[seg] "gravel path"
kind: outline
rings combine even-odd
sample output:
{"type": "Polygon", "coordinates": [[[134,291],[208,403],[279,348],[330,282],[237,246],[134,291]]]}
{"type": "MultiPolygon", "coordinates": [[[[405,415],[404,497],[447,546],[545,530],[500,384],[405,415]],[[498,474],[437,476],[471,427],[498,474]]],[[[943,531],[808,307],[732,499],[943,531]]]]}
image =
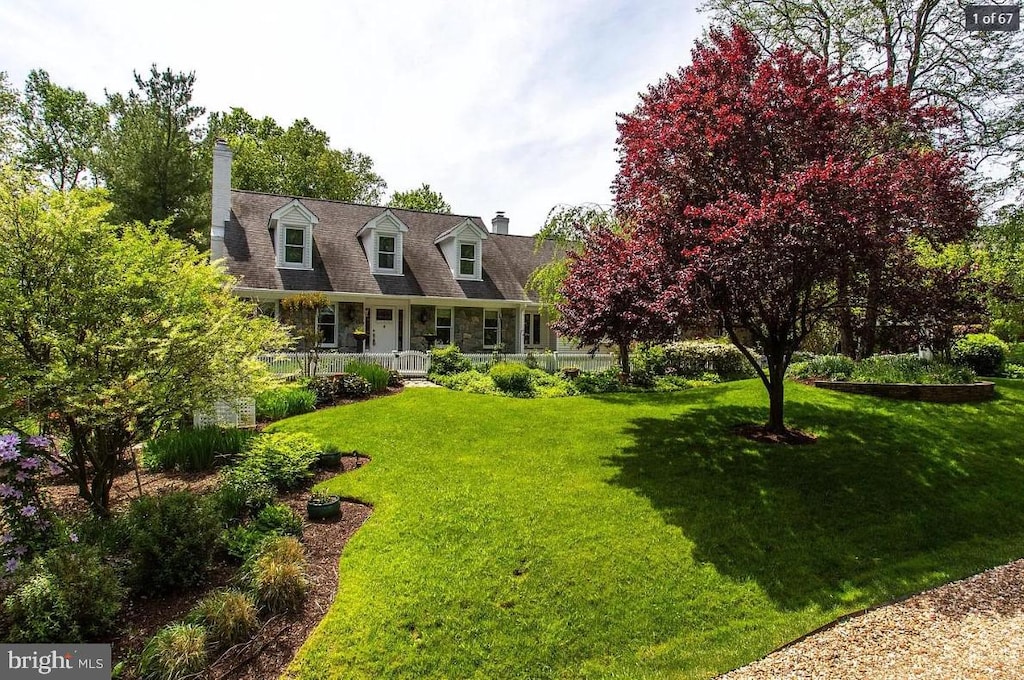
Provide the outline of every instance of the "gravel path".
{"type": "Polygon", "coordinates": [[[756,678],[927,678],[931,679],[1024,678],[1024,563],[1023,559],[923,593],[906,600],[853,617],[778,651],[759,661],[721,676],[725,680],[756,678]]]}

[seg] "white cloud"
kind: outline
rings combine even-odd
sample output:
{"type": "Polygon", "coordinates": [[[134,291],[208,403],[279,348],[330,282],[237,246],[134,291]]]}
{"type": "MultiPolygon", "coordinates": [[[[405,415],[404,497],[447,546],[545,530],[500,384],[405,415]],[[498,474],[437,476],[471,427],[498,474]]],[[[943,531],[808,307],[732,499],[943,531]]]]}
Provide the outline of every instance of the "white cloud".
{"type": "Polygon", "coordinates": [[[690,3],[607,0],[556,2],[427,2],[411,0],[374,2],[200,2],[152,3],[9,0],[0,7],[0,66],[18,84],[32,68],[46,68],[56,82],[83,90],[99,100],[105,90],[126,91],[132,84],[132,70],[146,71],[150,64],[197,72],[196,101],[211,111],[240,105],[255,115],[271,115],[284,125],[302,116],[330,134],[333,144],[369,154],[391,190],[412,188],[425,181],[444,194],[456,211],[489,218],[496,209],[508,212],[513,233],[535,233],[552,204],[591,201],[610,203],[609,185],[615,173],[615,113],[634,108],[639,91],[688,59],[690,48],[701,27],[690,3]]]}

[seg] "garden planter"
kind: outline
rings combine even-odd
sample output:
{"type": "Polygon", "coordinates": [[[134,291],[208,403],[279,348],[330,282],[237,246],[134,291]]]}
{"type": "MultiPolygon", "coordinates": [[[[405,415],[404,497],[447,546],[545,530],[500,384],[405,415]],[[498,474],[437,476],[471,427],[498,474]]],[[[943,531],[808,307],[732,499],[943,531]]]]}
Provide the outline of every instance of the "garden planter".
{"type": "Polygon", "coordinates": [[[342,453],[339,451],[326,451],[319,454],[317,460],[319,467],[326,468],[338,468],[341,464],[341,459],[342,453]]]}
{"type": "Polygon", "coordinates": [[[335,495],[321,497],[315,496],[309,499],[307,503],[307,512],[310,519],[313,520],[328,519],[338,517],[341,513],[340,505],[341,501],[340,497],[335,495]]]}
{"type": "Polygon", "coordinates": [[[569,367],[562,370],[564,376],[568,379],[575,379],[579,377],[580,373],[580,369],[575,367],[569,367]]]}

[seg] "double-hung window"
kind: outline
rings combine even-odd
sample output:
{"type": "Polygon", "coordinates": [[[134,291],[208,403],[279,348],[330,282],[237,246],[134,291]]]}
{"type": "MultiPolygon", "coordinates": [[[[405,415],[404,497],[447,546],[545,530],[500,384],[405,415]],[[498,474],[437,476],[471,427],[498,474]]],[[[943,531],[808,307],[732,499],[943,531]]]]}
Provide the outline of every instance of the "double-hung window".
{"type": "Polygon", "coordinates": [[[500,336],[500,310],[485,310],[483,320],[483,343],[485,347],[493,347],[499,344],[500,336]]]}
{"type": "Polygon", "coordinates": [[[378,235],[378,252],[377,256],[378,260],[377,264],[379,270],[395,270],[396,266],[396,237],[392,235],[378,235]]]}
{"type": "Polygon", "coordinates": [[[459,272],[460,276],[466,276],[471,277],[476,276],[476,268],[477,258],[476,254],[477,248],[475,243],[460,243],[459,252],[459,272]]]}
{"type": "Polygon", "coordinates": [[[302,227],[286,226],[284,228],[284,256],[283,260],[286,265],[303,265],[305,262],[305,245],[306,229],[302,227]]]}
{"type": "Polygon", "coordinates": [[[453,308],[436,308],[435,325],[436,342],[447,345],[451,344],[453,335],[453,308]]]}
{"type": "Polygon", "coordinates": [[[526,313],[524,316],[524,322],[523,331],[524,345],[529,346],[537,346],[541,345],[541,315],[526,313]]]}
{"type": "Polygon", "coordinates": [[[319,310],[317,320],[317,327],[320,337],[322,346],[336,346],[337,342],[337,322],[334,304],[319,310]]]}

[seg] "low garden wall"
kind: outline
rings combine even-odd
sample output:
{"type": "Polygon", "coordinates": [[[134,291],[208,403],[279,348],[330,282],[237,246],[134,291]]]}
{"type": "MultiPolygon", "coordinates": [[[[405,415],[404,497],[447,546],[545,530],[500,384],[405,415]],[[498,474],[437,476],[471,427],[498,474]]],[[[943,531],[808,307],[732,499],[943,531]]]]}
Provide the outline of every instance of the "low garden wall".
{"type": "Polygon", "coordinates": [[[933,402],[952,403],[985,401],[994,397],[994,383],[985,381],[968,384],[919,384],[897,383],[872,383],[829,381],[815,381],[815,387],[848,393],[898,399],[933,402]]]}

